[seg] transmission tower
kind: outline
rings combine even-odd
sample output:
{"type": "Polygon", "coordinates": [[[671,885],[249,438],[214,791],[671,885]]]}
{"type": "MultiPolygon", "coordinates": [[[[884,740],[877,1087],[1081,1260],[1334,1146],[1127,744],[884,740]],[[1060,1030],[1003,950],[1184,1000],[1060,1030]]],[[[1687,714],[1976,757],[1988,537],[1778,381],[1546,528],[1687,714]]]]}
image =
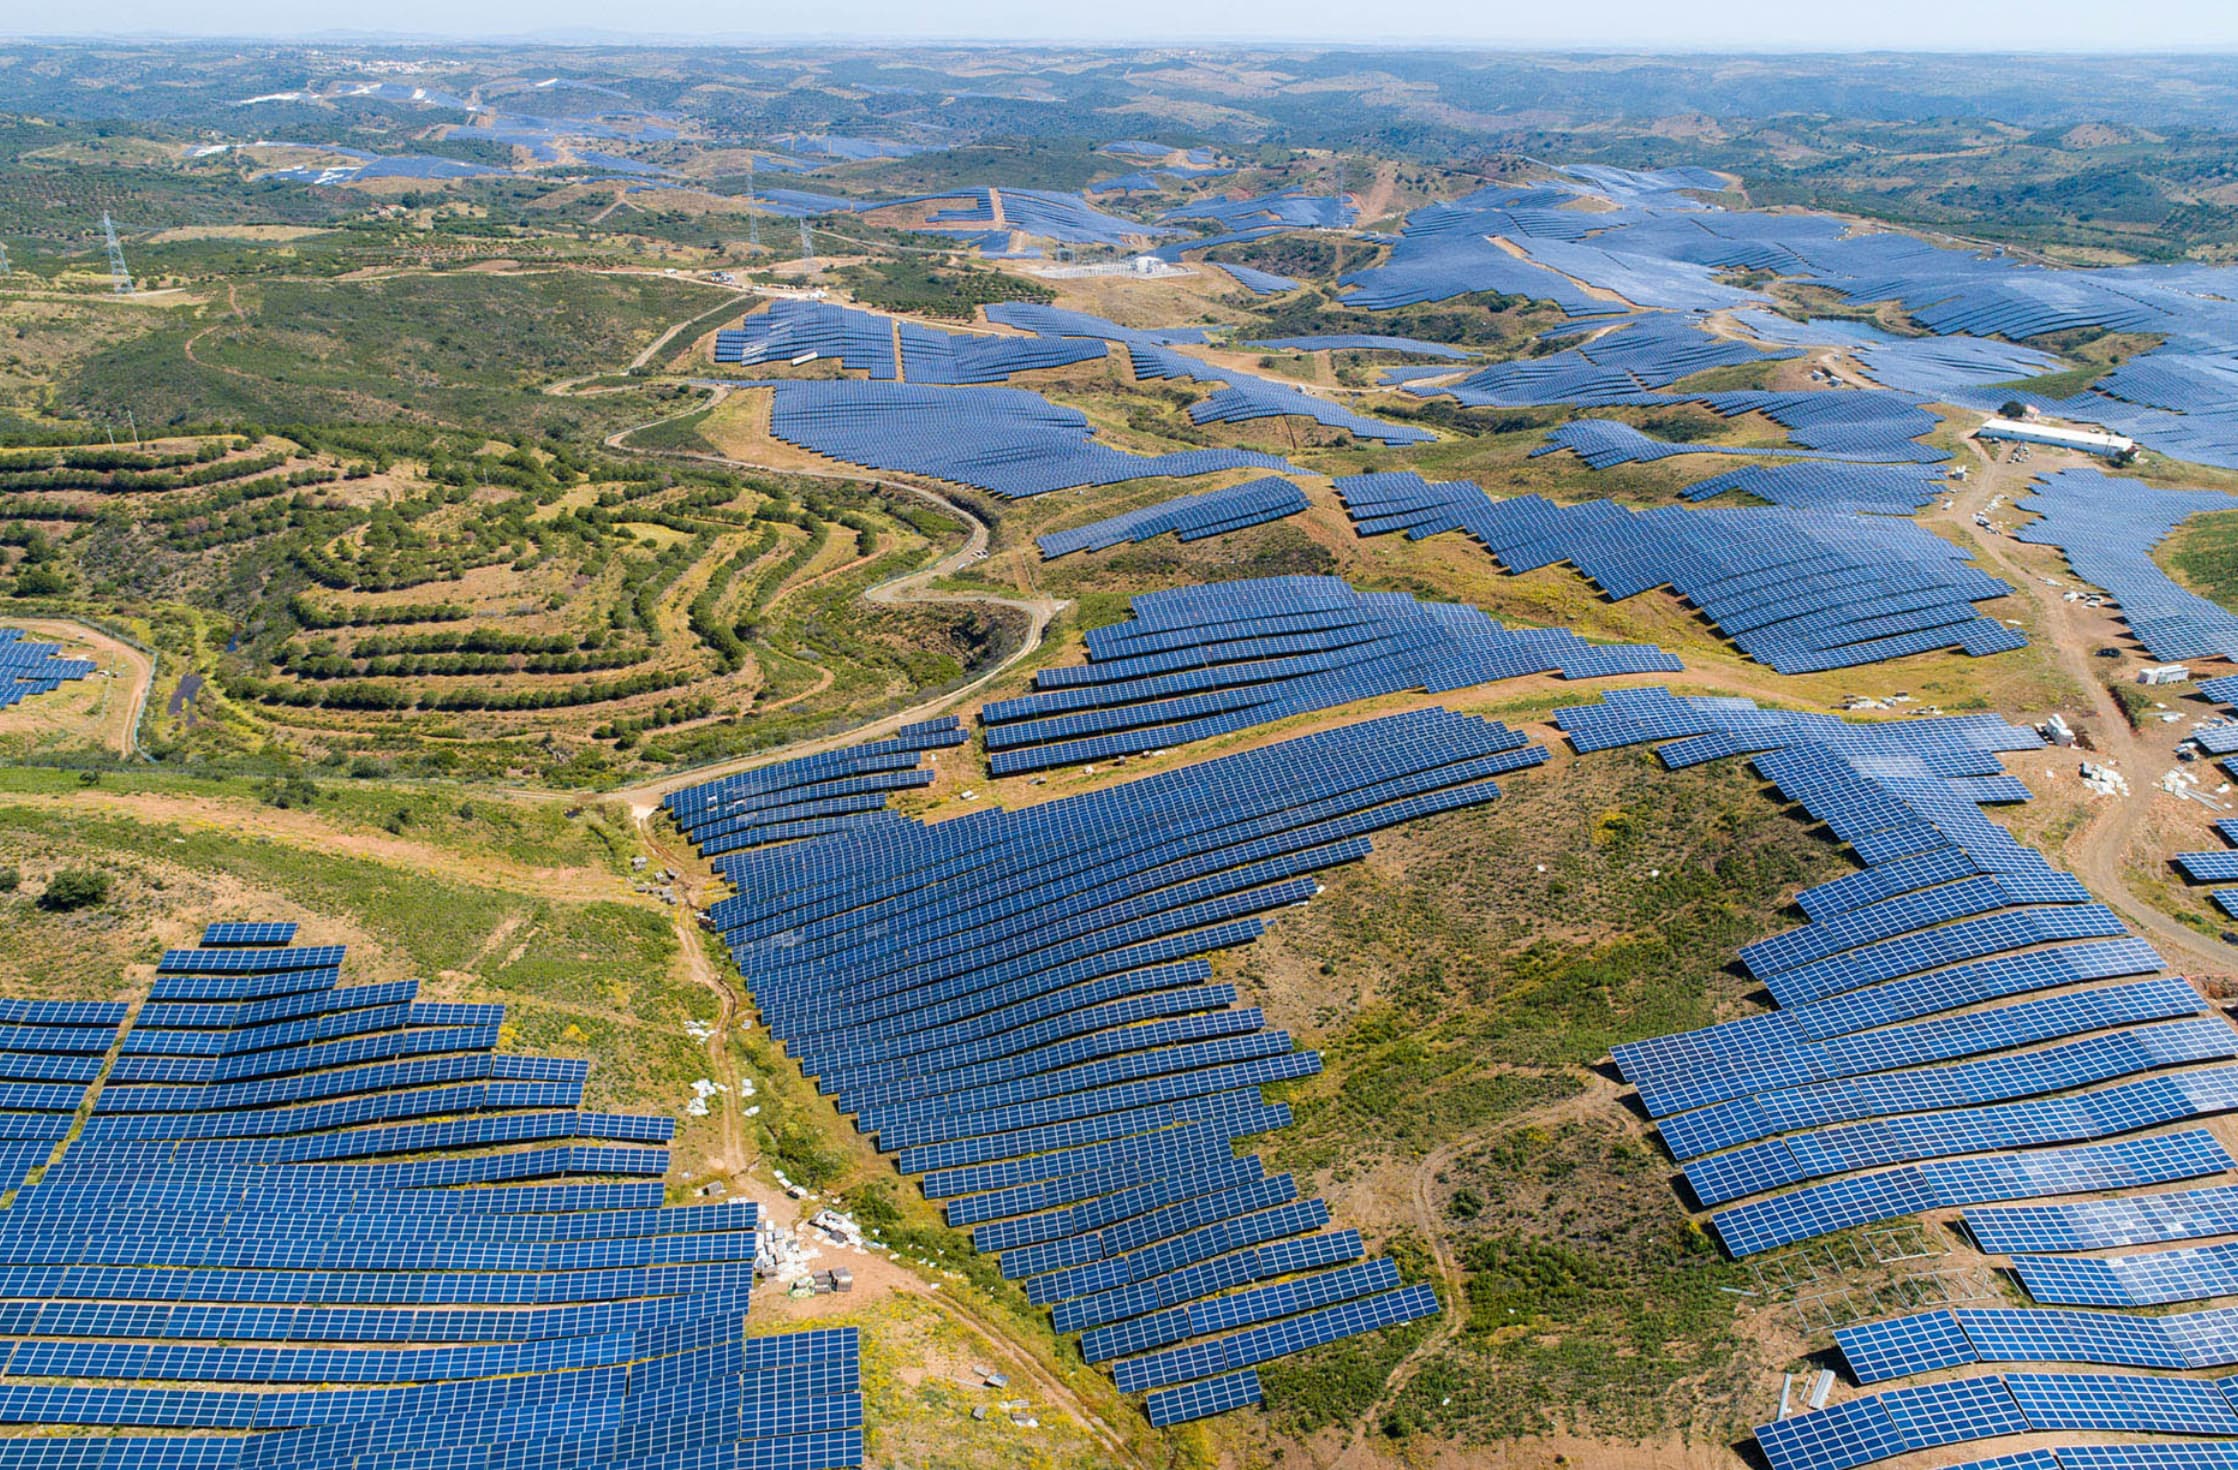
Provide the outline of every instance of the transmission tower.
{"type": "Polygon", "coordinates": [[[113,289],[116,294],[131,294],[134,288],[114,225],[109,215],[105,210],[102,220],[113,289]]]}
{"type": "Polygon", "coordinates": [[[804,216],[799,223],[800,242],[802,262],[804,270],[813,270],[815,263],[811,233],[808,221],[804,216]]]}
{"type": "Polygon", "coordinates": [[[753,155],[749,154],[746,160],[746,205],[749,242],[750,249],[758,255],[759,247],[758,216],[755,205],[756,187],[753,155]]]}
{"type": "Polygon", "coordinates": [[[0,243],[0,278],[4,278],[13,273],[5,245],[0,243]]]}

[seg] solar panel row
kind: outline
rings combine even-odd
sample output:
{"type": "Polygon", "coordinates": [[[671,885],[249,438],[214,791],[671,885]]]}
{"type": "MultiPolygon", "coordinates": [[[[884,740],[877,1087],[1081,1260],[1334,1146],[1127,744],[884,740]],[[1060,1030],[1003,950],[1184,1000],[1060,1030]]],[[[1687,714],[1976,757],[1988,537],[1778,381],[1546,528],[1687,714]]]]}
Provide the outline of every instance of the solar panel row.
{"type": "Polygon", "coordinates": [[[1957,1308],[1838,1328],[1834,1334],[1852,1371],[1861,1383],[1877,1382],[1981,1362],[2056,1362],[2146,1369],[2203,1370],[2238,1364],[2238,1309],[2228,1308],[2155,1316],[2124,1312],[2031,1308],[1957,1308]]]}
{"type": "Polygon", "coordinates": [[[754,1206],[664,1208],[661,1183],[673,1121],[580,1112],[582,1063],[494,1056],[497,1008],[419,1004],[412,983],[339,989],[340,946],[292,947],[293,924],[230,922],[209,926],[206,946],[165,953],[158,990],[128,1026],[124,1006],[17,1003],[0,1035],[0,1056],[51,1057],[56,1038],[88,1031],[105,1042],[89,1059],[103,1084],[97,1109],[74,1138],[68,1112],[12,1112],[0,1124],[0,1178],[15,1197],[0,1217],[1,1423],[71,1435],[6,1439],[8,1462],[160,1470],[182,1465],[464,1464],[502,1443],[523,1467],[638,1465],[687,1449],[700,1461],[823,1469],[860,1464],[862,1409],[853,1329],[748,1339],[745,1321],[758,1237],[754,1206]],[[257,1082],[143,1080],[144,1062],[253,1060],[257,1082]],[[336,1047],[415,1060],[330,1068],[336,1047]]]}
{"type": "Polygon", "coordinates": [[[1071,529],[1037,537],[1037,546],[1046,561],[1081,551],[1100,551],[1124,542],[1137,544],[1169,532],[1182,541],[1196,540],[1302,513],[1310,506],[1296,483],[1277,477],[1265,477],[1201,494],[1179,497],[1071,529]]]}
{"type": "Polygon", "coordinates": [[[1002,775],[1144,752],[1244,729],[1288,716],[1409,689],[1438,693],[1507,678],[1554,671],[1568,679],[1677,669],[1677,659],[1649,645],[1593,645],[1562,629],[1508,629],[1464,604],[1421,603],[1403,594],[1359,593],[1337,578],[1292,576],[1213,584],[1137,596],[1129,620],[1094,630],[1088,640],[1090,664],[1040,671],[1031,695],[989,702],[981,709],[991,772],[1002,775]]]}
{"type": "MultiPolygon", "coordinates": [[[[2009,1435],[2077,1430],[2238,1436],[2238,1419],[2230,1394],[2238,1383],[2099,1374],[2009,1373],[1894,1389],[1759,1426],[1756,1440],[1773,1470],[1842,1470],[1912,1452],[2009,1435]]],[[[2181,1464],[2183,1459],[2130,1459],[2131,1464],[2181,1464]]],[[[2063,1468],[2075,1450],[2050,1451],[2063,1468]]],[[[2143,1446],[2100,1447],[2135,1452],[2143,1446]]],[[[2119,1459],[2071,1463],[2119,1464],[2119,1459]]]]}
{"type": "Polygon", "coordinates": [[[9,708],[37,694],[51,693],[63,683],[88,678],[96,671],[96,664],[90,660],[62,658],[59,644],[26,641],[20,628],[0,627],[0,709],[9,708]]]}
{"type": "MultiPolygon", "coordinates": [[[[2163,341],[2066,399],[2040,400],[2047,411],[2142,438],[2175,458],[2229,467],[2238,463],[2238,417],[2229,413],[2238,322],[2227,270],[2193,263],[2092,270],[2031,270],[2009,257],[1950,249],[1894,232],[1855,232],[1835,216],[1704,207],[1694,193],[1722,186],[1679,169],[1652,173],[1574,167],[1530,184],[1497,186],[1415,210],[1384,261],[1341,278],[1350,306],[1379,310],[1486,290],[1550,301],[1577,319],[1628,314],[1608,293],[1656,313],[1600,342],[1619,345],[1630,331],[1657,322],[1679,343],[1664,370],[1749,346],[1698,325],[1705,313],[1725,311],[1756,340],[1782,347],[1840,347],[1884,390],[1861,390],[1830,382],[1808,393],[1811,413],[1841,413],[1849,400],[1892,399],[1901,410],[1932,401],[1994,411],[2013,396],[2012,383],[2058,371],[2063,360],[2015,343],[2040,334],[2080,329],[2149,333],[2163,341]],[[1726,274],[1757,271],[1825,289],[1857,306],[1888,300],[1938,337],[1901,337],[1853,320],[1794,321],[1766,309],[1770,299],[1726,274]]],[[[1557,355],[1538,377],[1522,370],[1492,377],[1474,391],[1499,400],[1591,404],[1642,392],[1641,379],[1597,357],[1587,350],[1557,355]]]]}
{"type": "MultiPolygon", "coordinates": [[[[1656,740],[1667,766],[1749,752],[1761,774],[1853,846],[1866,870],[1802,894],[1806,925],[1745,947],[1741,956],[1781,1004],[1776,1012],[1613,1049],[1705,1205],[1727,1247],[1739,1255],[1929,1209],[2171,1182],[2221,1172],[2231,1161],[2209,1136],[2196,1130],[2090,1143],[2213,1114],[2238,1101],[2238,1034],[2179,979],[2124,980],[2162,966],[2077,884],[1982,816],[1981,802],[2026,799],[1995,757],[2040,744],[2032,733],[1978,718],[1866,725],[1654,690],[1619,690],[1595,706],[1562,711],[1557,720],[1581,751],[1656,740]]],[[[2185,1299],[2224,1279],[2219,1257],[2153,1266],[2095,1261],[2031,1265],[2047,1284],[2038,1299],[2117,1303],[2185,1299]]],[[[2086,1203],[1971,1212],[1999,1247],[1995,1217],[2010,1214],[2054,1242],[2082,1233],[2062,1212],[2086,1216],[2102,1207],[2086,1203]]]]}
{"type": "MultiPolygon", "coordinates": [[[[1436,1310],[1428,1292],[1401,1286],[1387,1263],[1363,1263],[1356,1233],[1327,1230],[1328,1208],[1234,1149],[1234,1140],[1287,1123],[1288,1109],[1262,1101],[1263,1084],[1310,1075],[1320,1064],[1211,979],[1206,953],[1256,938],[1274,910],[1311,899],[1319,870],[1364,856],[1371,833],[1420,814],[1493,800],[1493,777],[1542,755],[1505,727],[1432,709],[1344,727],[1078,796],[930,825],[883,814],[845,830],[719,857],[737,892],[709,909],[774,1036],[927,1192],[1067,1331],[1080,1331],[1162,1423],[1251,1400],[1248,1369],[1268,1358],[1436,1310]]],[[[1151,616],[1091,634],[1100,666],[1186,650],[1207,626],[1303,625],[1361,600],[1340,582],[1302,580],[1176,591],[1151,616]]],[[[688,834],[716,829],[738,803],[781,803],[914,753],[889,744],[835,753],[674,794],[668,805],[688,834]]],[[[922,748],[962,738],[951,722],[919,732],[922,748]]]]}
{"type": "Polygon", "coordinates": [[[1470,481],[1432,483],[1411,472],[1341,476],[1336,485],[1362,537],[1403,530],[1412,540],[1447,531],[1465,531],[1514,574],[1568,561],[1611,598],[1621,600],[1665,585],[1694,604],[1747,655],[1785,674],[1819,671],[1953,647],[1978,655],[2010,650],[2026,642],[2017,631],[1980,615],[1971,604],[2009,594],[2008,584],[1966,565],[1964,551],[1910,523],[1886,517],[1778,507],[1663,508],[1637,513],[1608,500],[1561,506],[1534,495],[1494,501],[1470,481]]]}

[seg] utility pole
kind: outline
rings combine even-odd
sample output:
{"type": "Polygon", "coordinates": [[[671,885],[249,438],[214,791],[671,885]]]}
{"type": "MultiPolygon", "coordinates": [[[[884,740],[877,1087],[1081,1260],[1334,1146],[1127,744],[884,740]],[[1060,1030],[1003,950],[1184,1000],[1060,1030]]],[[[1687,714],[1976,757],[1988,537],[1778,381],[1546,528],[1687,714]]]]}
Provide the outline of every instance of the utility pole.
{"type": "Polygon", "coordinates": [[[115,228],[109,214],[104,210],[102,221],[113,289],[116,294],[130,295],[134,289],[115,228]]]}

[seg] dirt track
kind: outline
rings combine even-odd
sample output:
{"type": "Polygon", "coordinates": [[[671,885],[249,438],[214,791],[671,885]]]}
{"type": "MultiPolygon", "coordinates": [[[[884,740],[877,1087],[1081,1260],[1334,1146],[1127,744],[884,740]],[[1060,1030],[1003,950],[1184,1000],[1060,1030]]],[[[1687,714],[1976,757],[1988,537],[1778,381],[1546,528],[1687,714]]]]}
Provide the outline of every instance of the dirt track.
{"type": "Polygon", "coordinates": [[[2090,728],[2100,756],[2121,772],[2131,788],[2127,797],[2099,801],[2090,822],[2065,845],[2061,857],[2094,896],[2114,909],[2180,969],[2227,970],[2232,958],[2208,939],[2166,915],[2132,891],[2125,874],[2126,857],[2143,821],[2161,796],[2156,782],[2175,764],[2170,754],[2145,741],[2128,721],[2105,684],[2093,650],[2115,640],[2134,641],[2112,613],[2080,603],[2070,603],[2018,557],[2011,540],[1973,526],[1972,517],[2000,493],[2008,506],[2034,473],[2062,467],[2047,453],[2043,465],[2016,466],[1994,460],[1973,441],[1979,470],[1967,488],[1954,499],[1954,510],[1922,516],[1954,527],[1978,547],[1982,559],[2035,602],[2051,635],[2051,650],[2060,668],[2088,695],[2092,714],[2090,728]]]}
{"type": "MultiPolygon", "coordinates": [[[[118,683],[114,698],[105,701],[99,713],[98,744],[128,760],[139,752],[138,732],[142,714],[151,695],[156,669],[152,657],[93,625],[70,618],[10,618],[9,625],[23,628],[29,636],[64,643],[64,656],[79,656],[77,650],[86,650],[118,683]]],[[[36,703],[16,706],[16,711],[35,719],[41,712],[36,703]]]]}
{"type": "MultiPolygon", "coordinates": [[[[749,756],[670,773],[615,790],[612,794],[629,804],[634,814],[648,811],[669,792],[729,774],[889,735],[904,725],[927,719],[963,702],[1040,649],[1050,623],[1070,604],[1062,600],[1010,598],[990,593],[935,591],[930,584],[986,557],[990,538],[989,527],[963,506],[928,487],[864,473],[788,469],[788,474],[872,484],[889,492],[912,496],[963,522],[969,530],[963,546],[931,566],[876,585],[864,592],[867,601],[882,605],[977,605],[1007,607],[1027,615],[1029,629],[1017,649],[961,687],[884,718],[835,735],[813,738],[749,756]]],[[[758,468],[746,462],[714,454],[683,453],[672,455],[745,471],[758,468]]],[[[622,442],[641,425],[608,436],[607,445],[622,452],[647,454],[622,442]]]]}

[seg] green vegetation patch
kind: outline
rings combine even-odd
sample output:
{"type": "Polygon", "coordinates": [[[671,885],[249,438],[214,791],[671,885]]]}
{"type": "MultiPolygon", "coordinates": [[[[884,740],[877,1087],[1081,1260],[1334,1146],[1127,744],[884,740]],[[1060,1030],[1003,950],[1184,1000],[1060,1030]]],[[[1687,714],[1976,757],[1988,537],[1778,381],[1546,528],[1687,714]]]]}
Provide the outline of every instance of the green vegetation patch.
{"type": "Polygon", "coordinates": [[[2194,516],[2181,523],[2155,557],[2182,585],[2228,609],[2238,610],[2238,501],[2234,501],[2233,509],[2194,516]]]}
{"type": "Polygon", "coordinates": [[[881,310],[970,321],[979,306],[1017,300],[1045,303],[1055,301],[1055,293],[1045,286],[1012,275],[961,264],[934,264],[927,256],[911,255],[846,267],[837,277],[861,305],[881,310]]]}
{"type": "Polygon", "coordinates": [[[1465,1331],[1427,1362],[1393,1408],[1395,1426],[1473,1442],[1566,1430],[1611,1436],[1646,1437],[1677,1428],[1738,1425],[1753,1357],[1738,1333],[1739,1310],[1757,1284],[1747,1267],[1729,1261],[1679,1205],[1661,1152],[1625,1119],[1604,1115],[1502,1132],[1456,1159],[1434,1184],[1464,1275],[1467,1315],[1465,1331]]]}

